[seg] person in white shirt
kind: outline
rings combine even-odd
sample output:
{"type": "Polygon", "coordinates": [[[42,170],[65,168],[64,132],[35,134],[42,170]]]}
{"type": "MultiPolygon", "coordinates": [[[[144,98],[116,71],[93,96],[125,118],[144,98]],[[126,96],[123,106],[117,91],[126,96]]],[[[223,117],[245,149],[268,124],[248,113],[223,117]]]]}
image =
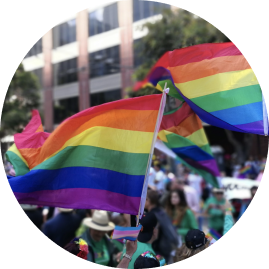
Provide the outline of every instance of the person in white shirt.
{"type": "Polygon", "coordinates": [[[155,184],[156,190],[160,192],[160,193],[164,193],[163,192],[165,188],[165,181],[166,177],[165,173],[161,170],[161,168],[159,164],[156,164],[154,167],[154,168],[156,172],[154,184],[155,184]]]}
{"type": "Polygon", "coordinates": [[[202,194],[202,184],[201,186],[203,179],[200,175],[194,173],[190,173],[188,176],[187,181],[188,179],[189,186],[193,187],[196,191],[198,195],[199,198],[199,200],[202,194]]]}

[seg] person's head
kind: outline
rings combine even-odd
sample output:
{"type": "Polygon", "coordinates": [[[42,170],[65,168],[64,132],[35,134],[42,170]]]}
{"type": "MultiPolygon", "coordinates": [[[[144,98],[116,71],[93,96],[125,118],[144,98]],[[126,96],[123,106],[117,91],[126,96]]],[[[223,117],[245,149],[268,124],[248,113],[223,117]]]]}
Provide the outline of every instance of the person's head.
{"type": "Polygon", "coordinates": [[[112,213],[111,217],[111,221],[117,226],[125,227],[127,225],[126,220],[123,215],[124,214],[116,213],[112,213]]]}
{"type": "Polygon", "coordinates": [[[177,262],[188,258],[197,254],[205,249],[210,245],[210,241],[208,240],[203,232],[197,229],[192,229],[186,234],[185,239],[185,243],[177,250],[174,262],[177,262]]]}
{"type": "Polygon", "coordinates": [[[169,208],[182,207],[187,207],[187,204],[185,194],[183,190],[173,190],[170,194],[168,199],[167,201],[167,205],[169,208]]]}
{"type": "Polygon", "coordinates": [[[161,165],[159,163],[155,163],[154,166],[154,168],[157,172],[161,170],[161,165]]]}
{"type": "Polygon", "coordinates": [[[157,219],[154,213],[152,212],[150,212],[141,218],[140,223],[142,226],[143,227],[138,236],[138,241],[142,243],[152,243],[153,241],[157,239],[158,233],[157,235],[158,231],[156,228],[157,224],[157,219]]]}
{"type": "Polygon", "coordinates": [[[88,252],[89,252],[87,243],[82,239],[80,238],[76,238],[74,239],[63,248],[74,255],[75,255],[86,260],[87,260],[87,256],[88,252]]]}
{"type": "Polygon", "coordinates": [[[149,190],[148,189],[147,196],[145,205],[145,209],[150,210],[153,208],[158,206],[159,204],[159,195],[157,191],[149,190]]]}
{"type": "Polygon", "coordinates": [[[160,267],[160,263],[157,257],[152,252],[148,251],[147,251],[143,253],[135,260],[134,265],[134,269],[147,268],[151,268],[160,267]]]}
{"type": "Polygon", "coordinates": [[[106,211],[99,210],[95,210],[92,218],[86,218],[83,220],[83,224],[87,227],[89,228],[89,232],[92,239],[97,242],[101,241],[103,237],[104,237],[106,233],[112,231],[115,227],[115,225],[111,222],[109,222],[109,220],[108,215],[106,211]]]}
{"type": "Polygon", "coordinates": [[[257,186],[253,186],[250,190],[252,199],[253,199],[257,191],[258,187],[257,186]]]}
{"type": "Polygon", "coordinates": [[[224,199],[224,191],[225,190],[221,189],[214,188],[213,190],[213,194],[216,199],[216,200],[220,201],[224,199]]]}

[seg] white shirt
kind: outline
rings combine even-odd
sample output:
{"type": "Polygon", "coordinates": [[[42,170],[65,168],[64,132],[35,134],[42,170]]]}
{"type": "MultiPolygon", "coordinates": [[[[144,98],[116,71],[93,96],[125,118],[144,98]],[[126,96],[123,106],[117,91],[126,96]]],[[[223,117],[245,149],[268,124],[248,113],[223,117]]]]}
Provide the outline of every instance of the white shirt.
{"type": "Polygon", "coordinates": [[[197,193],[199,198],[201,197],[202,193],[202,189],[201,184],[203,180],[201,176],[199,175],[193,174],[189,174],[188,179],[189,185],[195,189],[197,193]]]}
{"type": "Polygon", "coordinates": [[[161,171],[156,172],[156,174],[155,179],[159,182],[155,184],[155,185],[158,191],[159,190],[164,190],[164,184],[166,177],[163,171],[159,170],[161,171]]]}
{"type": "Polygon", "coordinates": [[[200,203],[198,195],[196,191],[193,187],[185,185],[184,188],[184,190],[188,206],[190,207],[190,209],[196,213],[199,213],[200,209],[200,203]]]}

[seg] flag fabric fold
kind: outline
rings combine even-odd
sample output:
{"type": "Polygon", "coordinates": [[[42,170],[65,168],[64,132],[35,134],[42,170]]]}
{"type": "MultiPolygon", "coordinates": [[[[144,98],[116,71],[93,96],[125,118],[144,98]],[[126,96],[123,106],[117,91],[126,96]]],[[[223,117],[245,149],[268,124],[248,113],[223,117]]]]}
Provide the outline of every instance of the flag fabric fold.
{"type": "MultiPolygon", "coordinates": [[[[98,209],[128,214],[137,215],[140,207],[141,196],[149,159],[160,106],[163,94],[152,96],[147,96],[117,101],[90,108],[78,113],[62,122],[44,141],[42,135],[33,146],[39,149],[31,166],[31,170],[27,174],[10,178],[9,183],[19,203],[41,205],[67,208],[98,209]]],[[[31,141],[26,140],[27,147],[30,148],[31,141]]]]}
{"type": "Polygon", "coordinates": [[[145,79],[135,85],[134,90],[137,90],[144,85],[149,84],[155,86],[161,81],[168,80],[174,90],[170,91],[170,95],[181,100],[183,99],[189,104],[192,109],[204,122],[218,127],[235,131],[263,135],[268,133],[268,122],[266,108],[263,104],[262,92],[257,79],[253,71],[243,55],[233,43],[229,42],[227,43],[214,43],[197,45],[168,52],[164,54],[151,70],[145,79]]]}
{"type": "Polygon", "coordinates": [[[7,160],[12,164],[15,170],[16,176],[24,175],[30,171],[34,166],[35,161],[43,144],[50,134],[45,132],[44,132],[40,116],[38,110],[32,110],[32,117],[30,121],[24,129],[22,133],[14,134],[14,144],[10,147],[6,153],[7,160]]]}
{"type": "Polygon", "coordinates": [[[158,135],[158,138],[169,148],[174,152],[181,162],[194,171],[198,173],[209,183],[215,187],[218,187],[218,183],[217,176],[219,176],[219,172],[217,164],[213,156],[205,133],[201,121],[197,115],[195,114],[187,103],[183,103],[179,108],[164,114],[158,135]]]}

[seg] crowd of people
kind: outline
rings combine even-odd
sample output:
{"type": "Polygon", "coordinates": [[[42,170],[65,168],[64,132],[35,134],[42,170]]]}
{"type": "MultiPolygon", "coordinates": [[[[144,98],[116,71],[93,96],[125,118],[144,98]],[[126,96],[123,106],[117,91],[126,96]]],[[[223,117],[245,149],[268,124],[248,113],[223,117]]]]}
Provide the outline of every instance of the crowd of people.
{"type": "MultiPolygon", "coordinates": [[[[202,251],[210,245],[210,241],[205,235],[212,230],[220,237],[228,231],[234,223],[239,219],[250,203],[256,192],[257,187],[251,188],[251,199],[242,202],[238,208],[237,201],[226,201],[224,189],[216,189],[207,184],[201,176],[180,165],[180,173],[177,177],[172,173],[165,170],[161,162],[155,159],[149,172],[148,191],[145,206],[145,211],[140,223],[143,227],[138,236],[137,241],[130,241],[110,239],[115,226],[130,227],[132,223],[132,216],[125,214],[88,209],[89,210],[41,207],[30,205],[21,205],[26,214],[39,229],[50,239],[59,246],[79,257],[98,264],[112,267],[125,268],[149,268],[162,266],[188,258],[202,251]]],[[[256,174],[262,173],[263,169],[262,163],[256,174]]],[[[12,171],[12,167],[8,166],[6,172],[12,171]]]]}

